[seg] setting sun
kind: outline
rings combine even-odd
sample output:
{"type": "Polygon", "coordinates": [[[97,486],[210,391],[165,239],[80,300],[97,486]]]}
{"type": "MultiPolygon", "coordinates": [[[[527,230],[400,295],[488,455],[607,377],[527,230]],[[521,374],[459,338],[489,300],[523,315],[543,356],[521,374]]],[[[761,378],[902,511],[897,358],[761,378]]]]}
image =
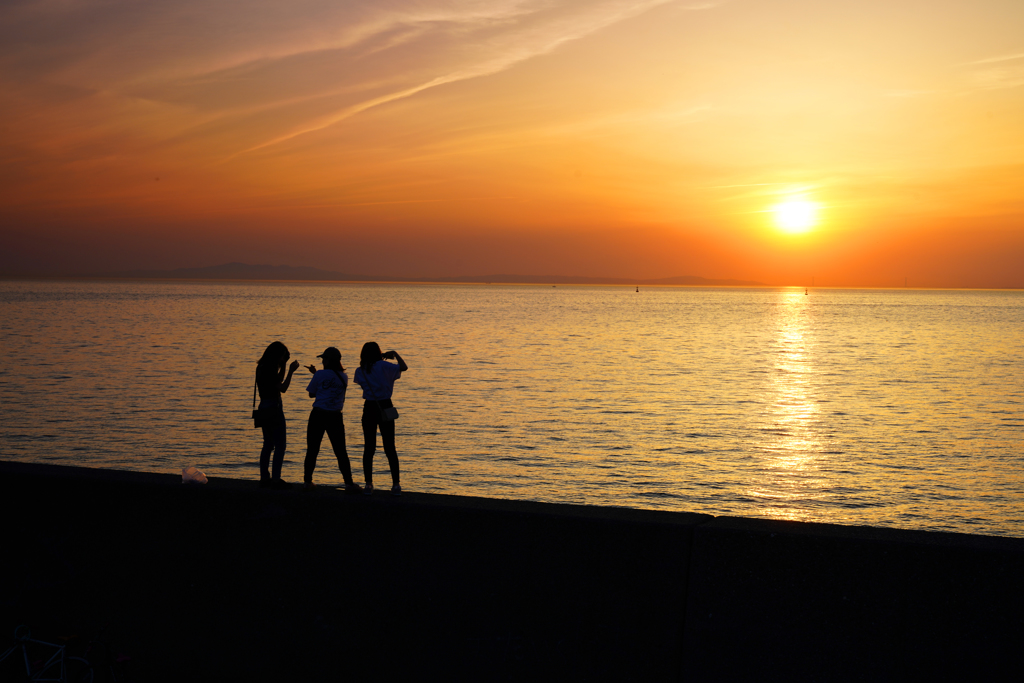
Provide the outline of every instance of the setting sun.
{"type": "Polygon", "coordinates": [[[828,273],[829,286],[865,286],[1024,287],[1024,41],[1024,0],[948,2],[932,13],[911,2],[580,0],[387,0],[304,0],[284,14],[269,0],[167,0],[159,3],[0,1],[0,86],[0,151],[0,200],[0,277],[89,275],[213,266],[234,262],[312,267],[353,276],[408,278],[573,277],[637,280],[694,277],[783,285],[802,284],[808,272],[828,273]],[[203,21],[181,21],[202,5],[203,21]],[[377,249],[384,233],[394,245],[377,249]]]}
{"type": "Polygon", "coordinates": [[[804,233],[817,223],[818,205],[814,202],[801,199],[792,199],[776,205],[772,210],[774,214],[776,225],[785,232],[792,233],[804,233]]]}

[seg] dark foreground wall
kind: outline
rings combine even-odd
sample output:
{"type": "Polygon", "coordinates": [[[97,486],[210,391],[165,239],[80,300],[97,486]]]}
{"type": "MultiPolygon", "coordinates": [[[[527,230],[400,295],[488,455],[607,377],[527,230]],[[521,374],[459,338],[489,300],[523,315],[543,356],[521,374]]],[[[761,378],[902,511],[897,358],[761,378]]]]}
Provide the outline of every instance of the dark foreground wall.
{"type": "Polygon", "coordinates": [[[177,476],[0,463],[0,496],[5,532],[1,629],[8,634],[22,621],[49,632],[102,636],[132,656],[142,680],[332,680],[365,675],[380,679],[621,681],[836,680],[1018,680],[1024,632],[1024,540],[792,523],[690,514],[489,500],[424,494],[347,496],[333,490],[275,492],[260,490],[252,483],[213,478],[206,486],[182,486],[177,476]]]}

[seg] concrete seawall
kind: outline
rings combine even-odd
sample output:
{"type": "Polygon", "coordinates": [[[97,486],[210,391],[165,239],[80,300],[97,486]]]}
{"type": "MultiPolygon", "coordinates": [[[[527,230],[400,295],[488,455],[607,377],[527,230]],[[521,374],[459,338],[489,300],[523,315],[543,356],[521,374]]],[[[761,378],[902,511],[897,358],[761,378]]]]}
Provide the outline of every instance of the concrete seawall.
{"type": "Polygon", "coordinates": [[[104,637],[132,656],[142,680],[271,680],[338,679],[354,675],[431,680],[639,680],[676,681],[809,680],[1016,680],[1024,636],[1024,539],[945,534],[421,494],[346,496],[335,490],[270,492],[246,482],[214,478],[205,486],[182,486],[178,476],[0,462],[0,499],[8,533],[2,573],[4,633],[23,621],[38,630],[104,637]]]}

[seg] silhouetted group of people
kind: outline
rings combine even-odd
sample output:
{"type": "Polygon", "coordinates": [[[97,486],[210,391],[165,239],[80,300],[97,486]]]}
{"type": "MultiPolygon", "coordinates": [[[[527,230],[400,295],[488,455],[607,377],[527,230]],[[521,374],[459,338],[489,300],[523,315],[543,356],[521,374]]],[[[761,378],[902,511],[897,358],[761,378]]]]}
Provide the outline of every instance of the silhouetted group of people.
{"type": "MultiPolygon", "coordinates": [[[[348,493],[372,494],[374,490],[372,464],[376,448],[376,435],[379,430],[392,477],[391,495],[401,495],[399,462],[395,445],[395,418],[398,414],[391,401],[395,382],[409,368],[396,350],[382,352],[377,342],[367,342],[362,347],[359,366],[354,373],[354,382],[361,387],[364,401],[361,419],[364,442],[363,462],[364,486],[360,487],[353,479],[347,452],[343,413],[349,377],[341,363],[341,353],[336,347],[329,347],[320,355],[322,370],[312,365],[305,366],[313,375],[305,391],[314,401],[307,424],[307,449],[304,464],[304,488],[314,489],[313,475],[324,434],[330,439],[348,493]]],[[[260,486],[281,489],[290,488],[291,484],[282,480],[281,473],[287,440],[282,395],[288,390],[294,373],[301,365],[297,360],[290,363],[290,351],[281,341],[275,341],[268,346],[257,364],[256,383],[260,400],[258,412],[264,439],[259,461],[260,486]]]]}

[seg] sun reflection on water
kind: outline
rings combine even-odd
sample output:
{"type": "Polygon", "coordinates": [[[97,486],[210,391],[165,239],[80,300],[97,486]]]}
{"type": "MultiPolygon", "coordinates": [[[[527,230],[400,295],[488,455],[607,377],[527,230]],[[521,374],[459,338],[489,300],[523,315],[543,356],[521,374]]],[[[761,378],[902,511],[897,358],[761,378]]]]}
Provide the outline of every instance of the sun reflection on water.
{"type": "Polygon", "coordinates": [[[822,468],[826,449],[819,404],[818,367],[813,327],[813,308],[803,289],[779,292],[775,327],[768,332],[773,336],[767,348],[766,378],[762,400],[763,409],[760,423],[755,431],[760,437],[755,444],[755,473],[748,493],[756,503],[760,514],[771,518],[798,520],[808,518],[810,510],[824,495],[830,481],[822,468]]]}
{"type": "MultiPolygon", "coordinates": [[[[210,476],[253,479],[261,438],[250,426],[254,356],[273,338],[284,339],[297,360],[309,363],[328,343],[339,346],[350,371],[363,341],[375,338],[417,362],[401,383],[403,480],[411,491],[960,532],[1024,536],[1024,456],[1020,447],[1024,418],[1024,292],[763,289],[571,287],[0,281],[0,345],[8,355],[0,379],[7,400],[0,432],[6,460],[173,473],[193,464],[210,476]],[[366,310],[392,310],[395,325],[384,325],[366,310]],[[256,324],[269,310],[277,316],[272,326],[256,324]],[[54,415],[53,396],[62,396],[67,407],[54,415]],[[195,368],[219,368],[198,377],[195,368]]],[[[309,400],[295,382],[285,402],[290,437],[285,480],[301,480],[309,400]]],[[[350,460],[359,468],[358,397],[350,394],[346,409],[350,460]]],[[[317,481],[340,487],[342,475],[321,450],[317,481]]],[[[379,458],[378,477],[387,477],[387,459],[379,458]]]]}

